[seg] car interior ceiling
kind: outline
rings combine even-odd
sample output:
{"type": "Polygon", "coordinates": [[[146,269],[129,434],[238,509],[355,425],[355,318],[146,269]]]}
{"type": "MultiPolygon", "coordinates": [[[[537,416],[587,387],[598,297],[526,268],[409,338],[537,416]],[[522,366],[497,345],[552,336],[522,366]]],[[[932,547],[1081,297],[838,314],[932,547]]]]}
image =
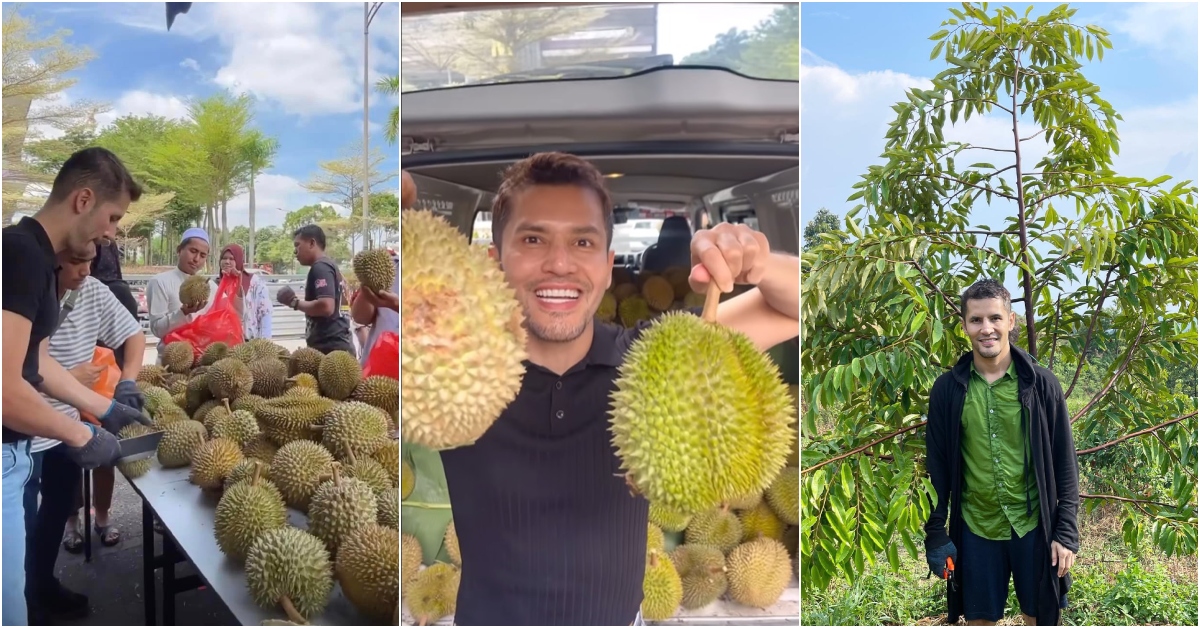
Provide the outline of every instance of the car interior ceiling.
{"type": "MultiPolygon", "coordinates": [[[[686,215],[667,216],[662,222],[657,241],[646,248],[636,264],[648,271],[659,272],[673,265],[688,265],[690,258],[690,240],[693,231],[699,228],[700,213],[708,213],[710,221],[742,222],[748,216],[753,218],[775,248],[792,253],[798,248],[798,214],[798,210],[760,199],[736,198],[729,193],[752,182],[775,176],[789,182],[792,189],[797,187],[797,157],[699,156],[674,155],[670,156],[588,156],[605,175],[621,175],[605,180],[616,207],[662,204],[686,215]],[[724,196],[719,203],[705,201],[724,196]]],[[[439,185],[449,185],[457,191],[472,191],[478,194],[478,203],[468,207],[456,207],[451,221],[469,234],[477,215],[488,210],[509,160],[470,163],[426,164],[403,168],[418,179],[418,190],[422,189],[423,179],[431,179],[439,185]]]]}

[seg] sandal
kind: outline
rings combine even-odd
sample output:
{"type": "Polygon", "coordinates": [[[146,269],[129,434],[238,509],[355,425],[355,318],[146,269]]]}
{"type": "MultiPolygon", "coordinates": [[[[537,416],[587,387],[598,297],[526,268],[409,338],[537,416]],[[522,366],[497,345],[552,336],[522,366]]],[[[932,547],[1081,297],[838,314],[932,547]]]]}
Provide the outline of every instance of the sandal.
{"type": "Polygon", "coordinates": [[[63,547],[70,553],[74,554],[78,554],[82,551],[83,545],[83,539],[81,534],[76,529],[65,533],[62,543],[63,547]]]}
{"type": "Polygon", "coordinates": [[[106,547],[112,547],[120,543],[121,538],[119,529],[112,525],[102,526],[94,523],[94,528],[102,543],[106,547]]]}

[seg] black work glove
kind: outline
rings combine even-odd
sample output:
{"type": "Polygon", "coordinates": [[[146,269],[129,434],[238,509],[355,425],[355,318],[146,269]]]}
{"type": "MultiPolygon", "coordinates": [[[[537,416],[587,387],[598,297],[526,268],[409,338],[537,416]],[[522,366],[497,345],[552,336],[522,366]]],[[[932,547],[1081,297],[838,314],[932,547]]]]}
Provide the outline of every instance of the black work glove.
{"type": "Polygon", "coordinates": [[[136,422],[147,426],[151,425],[151,420],[144,416],[142,412],[122,403],[114,400],[105,414],[99,418],[102,427],[109,432],[115,435],[126,426],[136,422]]]}
{"type": "Polygon", "coordinates": [[[93,436],[84,446],[79,448],[67,447],[67,453],[70,458],[83,469],[93,469],[103,466],[112,466],[120,457],[120,446],[117,437],[112,433],[106,430],[97,430],[93,425],[85,423],[93,432],[93,436]]]}
{"type": "Polygon", "coordinates": [[[130,407],[141,412],[145,404],[144,395],[133,380],[120,380],[115,389],[114,401],[130,407]]]}
{"type": "Polygon", "coordinates": [[[953,559],[957,564],[957,553],[955,545],[951,542],[947,542],[946,544],[939,548],[927,552],[927,562],[932,572],[939,578],[943,577],[943,571],[946,567],[946,557],[953,559]]]}

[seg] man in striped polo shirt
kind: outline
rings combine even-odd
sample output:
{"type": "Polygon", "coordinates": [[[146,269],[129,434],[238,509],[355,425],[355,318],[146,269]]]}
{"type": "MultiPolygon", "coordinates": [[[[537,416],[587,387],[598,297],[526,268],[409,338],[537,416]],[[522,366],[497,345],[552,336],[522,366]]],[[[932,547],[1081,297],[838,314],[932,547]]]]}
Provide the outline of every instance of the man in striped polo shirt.
{"type": "MultiPolygon", "coordinates": [[[[89,242],[80,248],[65,250],[59,254],[58,297],[61,304],[60,324],[50,337],[48,353],[84,385],[91,389],[101,371],[91,363],[97,343],[118,348],[123,358],[122,377],[116,391],[116,401],[139,410],[144,404],[142,394],[134,382],[144,359],[145,339],[141,326],[106,285],[89,275],[97,250],[95,243],[89,242]]],[[[26,551],[26,595],[30,621],[34,625],[79,619],[88,614],[88,597],[63,587],[54,574],[62,532],[74,509],[81,471],[57,440],[35,437],[32,442],[33,470],[25,491],[26,551]]],[[[69,417],[79,419],[77,408],[42,394],[53,407],[69,417]]],[[[100,519],[102,512],[97,508],[96,526],[103,529],[108,523],[100,519]]]]}

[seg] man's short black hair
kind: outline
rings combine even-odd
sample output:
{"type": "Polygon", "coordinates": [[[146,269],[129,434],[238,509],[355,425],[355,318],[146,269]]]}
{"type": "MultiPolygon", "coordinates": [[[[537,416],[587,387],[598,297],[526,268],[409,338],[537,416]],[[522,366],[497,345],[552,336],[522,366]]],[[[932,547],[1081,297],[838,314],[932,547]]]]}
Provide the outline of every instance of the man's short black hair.
{"type": "Polygon", "coordinates": [[[962,293],[960,305],[961,317],[965,319],[967,312],[967,301],[976,300],[999,298],[1006,307],[1008,312],[1012,312],[1011,296],[1009,292],[1000,282],[990,278],[986,278],[978,281],[962,293]]]}
{"type": "Polygon", "coordinates": [[[293,238],[299,237],[314,240],[318,247],[324,250],[326,246],[326,239],[324,231],[320,226],[313,224],[309,224],[299,228],[293,233],[293,238]]]}
{"type": "Polygon", "coordinates": [[[91,188],[96,195],[98,203],[116,201],[123,193],[127,193],[132,203],[138,201],[143,190],[117,156],[109,150],[99,147],[89,147],[73,153],[63,164],[54,180],[48,201],[59,202],[64,200],[73,192],[81,188],[91,188]]]}

